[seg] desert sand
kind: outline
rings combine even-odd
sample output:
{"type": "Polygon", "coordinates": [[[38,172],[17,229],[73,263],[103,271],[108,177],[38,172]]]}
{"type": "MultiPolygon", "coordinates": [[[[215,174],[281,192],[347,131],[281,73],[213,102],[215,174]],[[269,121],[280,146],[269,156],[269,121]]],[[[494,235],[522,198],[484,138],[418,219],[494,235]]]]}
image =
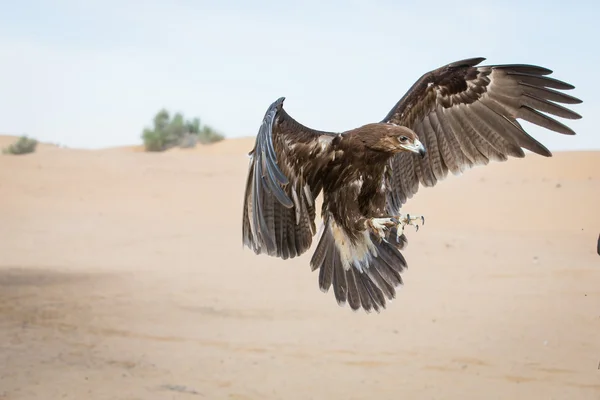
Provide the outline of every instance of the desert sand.
{"type": "Polygon", "coordinates": [[[248,157],[254,139],[239,139],[191,150],[149,154],[135,147],[89,151],[42,145],[34,155],[0,157],[0,399],[370,399],[600,399],[600,257],[595,250],[600,227],[600,152],[557,152],[551,159],[533,155],[474,169],[459,177],[451,176],[433,189],[423,189],[404,207],[409,213],[426,215],[426,224],[417,232],[407,229],[409,245],[404,254],[410,264],[397,298],[382,314],[358,312],[337,305],[332,293],[322,294],[317,285],[318,272],[309,271],[310,253],[288,261],[256,255],[241,245],[241,212],[248,157]]]}

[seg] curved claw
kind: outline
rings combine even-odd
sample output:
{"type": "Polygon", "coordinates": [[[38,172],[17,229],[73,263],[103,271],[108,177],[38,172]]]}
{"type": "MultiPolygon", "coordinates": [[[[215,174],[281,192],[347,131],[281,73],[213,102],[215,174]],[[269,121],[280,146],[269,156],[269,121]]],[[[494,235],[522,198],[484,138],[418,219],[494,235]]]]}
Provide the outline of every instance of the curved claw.
{"type": "Polygon", "coordinates": [[[398,233],[403,232],[406,225],[411,225],[415,226],[417,233],[421,225],[425,225],[425,220],[424,216],[411,216],[409,213],[404,216],[400,215],[400,216],[390,218],[394,221],[397,221],[397,227],[398,233]],[[421,220],[421,224],[418,224],[417,220],[421,220]]]}

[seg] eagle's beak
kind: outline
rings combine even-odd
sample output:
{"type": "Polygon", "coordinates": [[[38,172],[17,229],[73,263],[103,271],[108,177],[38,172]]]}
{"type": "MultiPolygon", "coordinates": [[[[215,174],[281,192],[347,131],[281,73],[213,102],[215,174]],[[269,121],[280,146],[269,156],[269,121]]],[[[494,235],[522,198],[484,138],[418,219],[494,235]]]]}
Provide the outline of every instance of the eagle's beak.
{"type": "Polygon", "coordinates": [[[403,148],[409,151],[420,154],[422,159],[423,157],[424,159],[426,152],[426,150],[423,144],[417,139],[412,143],[406,145],[402,145],[403,148]]]}

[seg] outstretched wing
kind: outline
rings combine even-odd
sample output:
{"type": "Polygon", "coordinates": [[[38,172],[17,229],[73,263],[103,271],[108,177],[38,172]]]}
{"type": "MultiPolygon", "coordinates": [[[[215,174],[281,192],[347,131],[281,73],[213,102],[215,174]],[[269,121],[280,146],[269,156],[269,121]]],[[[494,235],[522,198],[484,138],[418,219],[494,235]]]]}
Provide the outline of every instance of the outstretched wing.
{"type": "Polygon", "coordinates": [[[282,107],[285,98],[282,97],[270,105],[264,117],[256,138],[255,146],[249,154],[251,158],[245,191],[243,214],[243,243],[257,254],[264,253],[286,259],[300,255],[310,248],[316,230],[315,221],[315,200],[321,189],[318,171],[328,158],[331,140],[335,137],[335,133],[312,130],[302,125],[289,116],[282,107]]]}
{"type": "Polygon", "coordinates": [[[573,85],[548,77],[552,70],[532,65],[508,65],[476,66],[485,58],[473,58],[452,63],[424,74],[386,116],[383,121],[405,126],[415,131],[426,148],[428,154],[422,159],[414,154],[404,153],[396,155],[390,162],[390,177],[392,189],[389,194],[389,205],[394,213],[419,190],[419,185],[432,186],[446,177],[449,171],[457,175],[477,165],[487,165],[490,160],[504,161],[511,157],[524,157],[523,148],[544,156],[551,156],[551,152],[527,133],[517,121],[519,118],[562,134],[574,135],[572,130],[544,113],[570,119],[580,119],[580,115],[556,103],[577,104],[582,101],[559,91],[573,89],[573,85]]]}

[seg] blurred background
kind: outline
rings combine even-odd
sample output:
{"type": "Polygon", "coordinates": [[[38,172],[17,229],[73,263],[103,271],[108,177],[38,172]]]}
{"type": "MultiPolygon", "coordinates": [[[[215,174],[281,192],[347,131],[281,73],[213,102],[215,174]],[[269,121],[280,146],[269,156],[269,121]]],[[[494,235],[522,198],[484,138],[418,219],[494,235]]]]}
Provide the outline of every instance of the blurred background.
{"type": "MultiPolygon", "coordinates": [[[[139,144],[141,131],[161,108],[196,118],[230,137],[253,136],[269,103],[285,95],[287,109],[295,118],[311,127],[338,132],[381,119],[422,73],[462,58],[487,57],[486,63],[530,63],[545,66],[576,87],[571,93],[585,101],[576,110],[587,117],[600,108],[596,93],[600,87],[595,75],[600,54],[596,49],[598,5],[594,2],[514,1],[479,3],[460,1],[399,2],[395,1],[251,1],[102,1],[42,1],[4,2],[0,16],[0,87],[0,133],[23,134],[70,147],[93,148],[139,144]]],[[[571,123],[580,136],[569,138],[532,131],[535,137],[542,136],[550,149],[599,149],[600,139],[593,133],[592,117],[571,123]]]]}
{"type": "Polygon", "coordinates": [[[596,250],[600,224],[600,136],[597,131],[599,7],[597,2],[345,1],[219,1],[0,1],[0,218],[0,399],[372,399],[600,399],[600,259],[596,250]],[[318,289],[318,271],[310,272],[311,251],[290,261],[257,255],[242,246],[242,206],[250,148],[268,105],[283,95],[287,112],[304,125],[321,130],[342,131],[382,119],[422,74],[455,60],[486,56],[484,64],[529,63],[553,69],[553,77],[576,85],[569,93],[584,101],[569,107],[584,117],[564,122],[578,133],[568,137],[523,123],[524,128],[553,151],[551,159],[533,155],[481,167],[422,189],[403,208],[407,213],[424,215],[427,223],[417,232],[407,228],[406,269],[397,298],[380,314],[355,313],[318,289]]]}

